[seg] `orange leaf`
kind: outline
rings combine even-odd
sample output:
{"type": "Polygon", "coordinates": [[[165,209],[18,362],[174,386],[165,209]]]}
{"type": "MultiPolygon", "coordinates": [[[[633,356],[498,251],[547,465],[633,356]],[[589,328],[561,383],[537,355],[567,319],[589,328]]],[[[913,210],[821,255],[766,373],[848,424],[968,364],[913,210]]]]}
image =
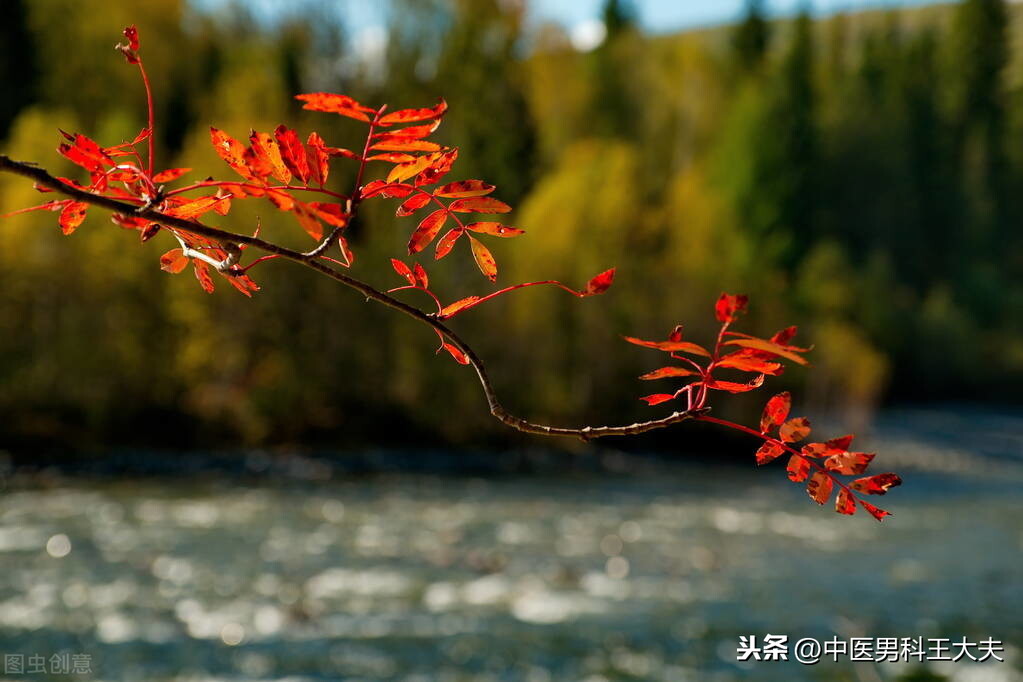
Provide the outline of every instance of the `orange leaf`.
{"type": "Polygon", "coordinates": [[[837,473],[845,475],[858,475],[863,473],[876,455],[872,453],[856,453],[846,452],[844,453],[831,455],[824,462],[826,468],[837,473]]]}
{"type": "Polygon", "coordinates": [[[808,460],[798,455],[791,456],[787,465],[787,472],[789,479],[795,482],[801,482],[807,479],[810,469],[810,464],[808,460]]]}
{"type": "Polygon", "coordinates": [[[409,216],[432,201],[431,195],[426,193],[418,193],[411,196],[402,203],[398,208],[396,212],[396,216],[401,217],[409,216]]]}
{"type": "Polygon", "coordinates": [[[379,140],[404,139],[419,139],[427,136],[433,133],[440,125],[440,120],[435,120],[430,123],[382,132],[373,134],[373,138],[379,140]]]}
{"type": "Polygon", "coordinates": [[[391,183],[381,180],[374,180],[361,188],[361,197],[364,199],[379,196],[385,198],[402,198],[411,194],[414,189],[411,185],[396,183],[391,183]]]}
{"type": "Polygon", "coordinates": [[[183,255],[182,249],[179,248],[168,251],[160,257],[161,269],[167,272],[174,274],[180,273],[188,264],[189,259],[183,255]]]}
{"type": "Polygon", "coordinates": [[[343,227],[347,225],[348,215],[341,204],[333,203],[309,202],[307,206],[314,211],[316,216],[328,224],[337,227],[343,227]]]}
{"type": "Polygon", "coordinates": [[[436,154],[429,154],[418,157],[412,162],[399,164],[393,167],[386,179],[387,183],[403,182],[417,175],[427,168],[436,158],[436,154]]]}
{"type": "Polygon", "coordinates": [[[481,234],[487,234],[493,236],[508,238],[515,237],[525,233],[525,231],[517,228],[509,227],[497,222],[476,222],[465,225],[465,229],[481,234]]]}
{"type": "Polygon", "coordinates": [[[780,439],[785,442],[792,443],[805,439],[811,433],[811,428],[809,420],[804,417],[790,419],[782,425],[779,430],[780,439]]]}
{"type": "Polygon", "coordinates": [[[638,378],[642,380],[652,380],[664,378],[675,377],[695,376],[699,374],[693,370],[672,366],[667,366],[642,375],[638,378]]]}
{"type": "Polygon", "coordinates": [[[317,218],[317,213],[307,205],[295,199],[292,211],[300,225],[314,240],[318,241],[322,239],[323,235],[323,228],[317,218]]]}
{"type": "Polygon", "coordinates": [[[437,152],[442,149],[441,145],[430,141],[411,139],[393,139],[395,140],[382,141],[371,145],[370,150],[390,152],[411,152],[415,151],[432,152],[437,152]]]}
{"type": "Polygon", "coordinates": [[[668,394],[662,393],[660,394],[653,394],[640,398],[640,400],[645,401],[650,407],[656,405],[673,400],[676,397],[672,394],[668,394]]]}
{"type": "Polygon", "coordinates": [[[717,367],[737,369],[741,371],[754,372],[775,376],[781,373],[783,368],[780,363],[767,361],[746,355],[744,351],[738,351],[724,357],[717,363],[717,367]]]}
{"type": "Polygon", "coordinates": [[[371,108],[365,107],[352,98],[344,95],[320,92],[296,95],[295,98],[304,102],[303,109],[330,113],[335,113],[369,123],[370,119],[366,112],[374,112],[371,108]]]}
{"type": "Polygon", "coordinates": [[[173,169],[168,169],[155,174],[152,179],[155,184],[170,182],[179,178],[183,175],[191,170],[190,168],[177,168],[173,169]]]}
{"type": "Polygon", "coordinates": [[[807,485],[807,492],[811,499],[822,506],[829,498],[833,489],[834,482],[828,475],[820,471],[816,471],[811,477],[807,485]]]}
{"type": "Polygon", "coordinates": [[[284,185],[290,183],[292,176],[282,157],[280,146],[270,134],[252,131],[249,138],[252,150],[257,156],[270,166],[273,176],[284,185]]]}
{"type": "Polygon", "coordinates": [[[492,197],[471,197],[453,201],[449,206],[450,210],[456,212],[502,213],[511,212],[511,207],[505,203],[492,197]]]}
{"type": "Polygon", "coordinates": [[[188,219],[197,217],[212,210],[220,203],[227,200],[223,197],[213,196],[206,196],[185,202],[167,209],[165,212],[169,215],[184,219],[188,219]]]}
{"type": "Polygon", "coordinates": [[[791,406],[791,397],[790,393],[786,391],[776,395],[769,399],[765,407],[761,418],[760,425],[762,433],[767,433],[783,423],[788,416],[791,406]]]}
{"type": "Polygon", "coordinates": [[[386,161],[394,163],[405,163],[415,160],[415,156],[410,154],[393,152],[391,153],[386,153],[378,154],[367,157],[367,161],[386,161]]]}
{"type": "Polygon", "coordinates": [[[210,273],[208,264],[202,261],[193,258],[193,267],[195,275],[201,286],[207,293],[213,293],[215,287],[210,273]]]}
{"type": "Polygon", "coordinates": [[[735,321],[740,313],[744,311],[748,302],[748,297],[745,295],[734,295],[722,293],[717,302],[715,308],[715,315],[719,322],[726,323],[730,323],[735,321]]]}
{"type": "Polygon", "coordinates": [[[728,340],[723,345],[734,345],[742,347],[755,349],[788,359],[801,365],[807,365],[808,363],[804,358],[792,351],[784,347],[766,340],[753,338],[741,338],[728,340]]]}
{"type": "Polygon", "coordinates": [[[441,310],[440,317],[445,318],[453,316],[465,308],[471,305],[480,299],[480,297],[474,295],[461,299],[446,306],[441,310]]]}
{"type": "Polygon", "coordinates": [[[88,204],[81,202],[72,201],[66,204],[62,210],[59,217],[59,224],[64,235],[69,235],[74,232],[77,227],[82,224],[87,214],[88,204]]]}
{"type": "Polygon", "coordinates": [[[786,451],[784,449],[781,445],[773,442],[765,442],[758,450],[756,454],[756,462],[758,465],[762,465],[774,460],[786,451]]]}
{"type": "Polygon", "coordinates": [[[891,473],[884,473],[873,476],[857,479],[850,484],[851,488],[862,493],[883,495],[892,487],[901,485],[901,479],[897,474],[891,473]]]}
{"type": "Polygon", "coordinates": [[[464,231],[457,227],[450,230],[442,239],[438,241],[434,258],[438,260],[446,256],[452,249],[457,241],[464,231]]]}
{"type": "Polygon", "coordinates": [[[855,499],[847,489],[843,488],[839,492],[836,500],[835,511],[840,514],[853,515],[856,509],[855,499]]]}
{"type": "Polygon", "coordinates": [[[481,196],[491,193],[496,187],[480,180],[466,180],[449,183],[435,190],[434,194],[439,197],[456,198],[463,198],[481,196]]]}
{"type": "Polygon", "coordinates": [[[292,175],[307,186],[310,175],[310,171],[306,151],[295,131],[282,124],[275,129],[274,136],[279,145],[279,149],[283,162],[292,175]]]}
{"type": "Polygon", "coordinates": [[[472,252],[475,260],[480,270],[490,281],[495,282],[497,278],[497,267],[496,262],[492,254],[486,246],[477,239],[469,235],[472,252]]]}
{"type": "Polygon", "coordinates": [[[644,347],[656,349],[668,352],[680,352],[708,357],[712,356],[707,350],[695,343],[678,341],[665,341],[657,342],[647,341],[632,337],[623,337],[627,342],[644,347]]]}
{"type": "Polygon", "coordinates": [[[429,108],[423,108],[399,110],[383,116],[380,120],[380,124],[385,126],[397,123],[403,123],[437,118],[444,114],[447,108],[446,103],[442,98],[436,106],[429,108]]]}
{"type": "Polygon", "coordinates": [[[250,180],[255,179],[244,158],[246,147],[226,133],[212,126],[210,132],[212,145],[219,156],[236,172],[243,177],[250,180]]]}
{"type": "Polygon", "coordinates": [[[442,208],[431,213],[422,220],[411,236],[408,245],[409,254],[417,253],[427,246],[436,236],[446,221],[448,214],[447,210],[442,208]]]}

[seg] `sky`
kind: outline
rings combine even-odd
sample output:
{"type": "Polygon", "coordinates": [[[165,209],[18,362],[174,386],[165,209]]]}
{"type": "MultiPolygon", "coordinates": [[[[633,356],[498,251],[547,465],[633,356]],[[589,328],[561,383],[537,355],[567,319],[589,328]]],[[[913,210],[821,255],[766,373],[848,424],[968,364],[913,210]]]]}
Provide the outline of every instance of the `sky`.
{"type": "MultiPolygon", "coordinates": [[[[652,32],[667,32],[734,21],[741,16],[746,0],[633,0],[643,27],[652,32]]],[[[579,49],[588,49],[599,43],[604,33],[598,17],[605,0],[529,0],[529,6],[533,22],[554,21],[564,26],[579,49]]],[[[772,15],[780,16],[790,15],[807,5],[816,14],[826,14],[841,11],[931,4],[935,0],[766,0],[765,6],[772,15]]],[[[375,42],[386,23],[385,4],[379,0],[336,0],[348,29],[358,43],[361,36],[375,42]]],[[[296,6],[287,0],[243,0],[258,15],[269,19],[296,6]]],[[[192,0],[197,6],[210,8],[225,4],[230,0],[192,0]]]]}

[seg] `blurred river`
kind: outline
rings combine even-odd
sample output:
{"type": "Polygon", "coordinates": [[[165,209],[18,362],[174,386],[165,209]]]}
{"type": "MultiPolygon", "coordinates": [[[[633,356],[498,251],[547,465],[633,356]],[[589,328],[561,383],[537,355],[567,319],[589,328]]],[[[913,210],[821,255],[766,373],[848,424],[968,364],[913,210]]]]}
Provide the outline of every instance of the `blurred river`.
{"type": "Polygon", "coordinates": [[[1023,500],[1023,418],[1017,416],[904,411],[883,415],[868,446],[882,451],[881,469],[902,472],[907,483],[877,502],[896,513],[882,525],[861,512],[851,519],[815,507],[777,464],[760,470],[683,463],[635,472],[561,476],[341,475],[309,460],[286,475],[117,478],[57,475],[9,478],[0,500],[0,655],[87,655],[91,674],[9,673],[9,680],[588,680],[953,680],[960,682],[1020,680],[1023,661],[1023,500]],[[770,633],[802,637],[992,637],[1005,642],[1005,663],[874,664],[824,661],[811,667],[792,662],[736,662],[738,637],[770,633]]]}

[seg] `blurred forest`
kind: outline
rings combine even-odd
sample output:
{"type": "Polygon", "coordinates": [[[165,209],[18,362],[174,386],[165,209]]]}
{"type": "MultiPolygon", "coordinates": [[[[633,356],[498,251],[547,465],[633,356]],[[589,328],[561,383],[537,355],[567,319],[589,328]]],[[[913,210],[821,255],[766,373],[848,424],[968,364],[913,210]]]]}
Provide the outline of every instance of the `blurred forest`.
{"type": "MultiPolygon", "coordinates": [[[[92,0],[6,0],[0,4],[0,151],[76,178],[73,167],[55,153],[59,129],[83,132],[107,145],[131,138],[145,123],[145,102],[136,71],[111,49],[126,24],[137,23],[157,100],[158,164],[196,168],[192,177],[233,175],[209,147],[209,124],[240,137],[284,123],[348,148],[362,140],[356,122],[301,110],[291,94],[321,90],[348,93],[369,104],[424,107],[444,95],[451,107],[435,139],[462,148],[451,179],[479,177],[499,185],[495,195],[518,208],[508,221],[528,234],[494,245],[502,285],[553,277],[576,287],[612,264],[619,268],[616,286],[605,296],[581,301],[542,287],[522,291],[459,318],[455,326],[479,350],[509,408],[528,417],[567,424],[626,422],[658,413],[635,399],[652,391],[635,378],[662,358],[621,342],[620,334],[659,338],[680,321],[693,339],[713,333],[713,301],[722,290],[751,294],[746,330],[764,334],[799,323],[799,341],[815,344],[810,372],[795,367],[771,384],[797,391],[797,402],[861,419],[884,403],[929,401],[1018,403],[1023,358],[1023,8],[1000,0],[973,0],[909,10],[767,20],[757,1],[735,25],[669,35],[645,34],[627,2],[608,0],[604,12],[607,39],[589,53],[575,50],[562,27],[529,23],[524,5],[501,0],[393,1],[386,48],[359,56],[329,2],[299,2],[286,18],[271,23],[252,17],[242,4],[205,12],[181,0],[135,3],[92,0]]],[[[150,446],[433,443],[480,444],[519,438],[492,421],[473,373],[440,356],[432,332],[295,265],[272,263],[252,271],[263,288],[250,302],[223,284],[207,296],[190,276],[161,273],[157,257],[172,245],[162,236],[144,245],[95,210],[72,238],[62,238],[52,212],[25,214],[0,223],[0,445],[10,450],[143,444],[150,446]]],[[[356,274],[383,288],[398,285],[387,258],[401,255],[413,223],[393,217],[395,202],[373,201],[349,236],[357,253],[356,274]]],[[[447,300],[492,290],[465,252],[438,263],[423,260],[447,300]]],[[[269,237],[304,246],[302,231],[258,202],[238,202],[224,225],[249,232],[262,212],[269,237]]],[[[0,175],[0,213],[41,202],[23,179],[0,175]]],[[[754,413],[764,400],[760,395],[719,400],[722,414],[754,413]]],[[[336,161],[330,184],[346,192],[354,179],[354,163],[336,161]]]]}

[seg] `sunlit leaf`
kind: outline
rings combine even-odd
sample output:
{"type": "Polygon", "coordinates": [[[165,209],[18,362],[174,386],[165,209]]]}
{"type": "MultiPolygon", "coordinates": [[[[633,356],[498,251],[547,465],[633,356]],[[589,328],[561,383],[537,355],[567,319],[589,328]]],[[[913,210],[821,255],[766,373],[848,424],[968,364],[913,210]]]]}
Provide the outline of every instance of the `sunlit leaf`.
{"type": "Polygon", "coordinates": [[[471,197],[453,201],[449,206],[450,210],[454,212],[504,213],[511,211],[511,207],[505,203],[492,197],[471,197]]]}
{"type": "Polygon", "coordinates": [[[352,98],[344,95],[320,92],[295,95],[295,98],[304,102],[303,109],[337,114],[366,122],[371,120],[368,114],[375,110],[365,107],[352,98]]]}
{"type": "Polygon", "coordinates": [[[210,127],[210,133],[212,145],[219,156],[236,172],[243,177],[250,180],[255,179],[244,158],[246,147],[226,133],[214,127],[210,127]]]}
{"type": "Polygon", "coordinates": [[[639,377],[642,380],[653,380],[657,379],[675,377],[698,376],[696,371],[680,367],[668,366],[644,374],[639,377]]]}
{"type": "Polygon", "coordinates": [[[642,397],[641,400],[652,406],[676,399],[673,394],[660,393],[661,394],[654,394],[642,397]]]}
{"type": "Polygon", "coordinates": [[[310,172],[306,151],[296,132],[284,125],[280,125],[275,129],[274,136],[279,146],[279,150],[283,161],[289,172],[303,184],[309,184],[310,172]]]}
{"type": "Polygon", "coordinates": [[[409,240],[408,247],[409,254],[413,254],[419,252],[432,242],[447,220],[448,213],[446,209],[438,209],[427,216],[421,221],[409,240]]]}
{"type": "Polygon", "coordinates": [[[154,183],[158,184],[170,182],[179,178],[191,170],[191,168],[176,168],[172,169],[168,169],[155,174],[152,179],[154,183]]]}
{"type": "Polygon", "coordinates": [[[459,300],[446,306],[441,310],[440,317],[444,318],[451,317],[467,307],[473,304],[481,298],[474,295],[459,300]]]}
{"type": "Polygon", "coordinates": [[[804,439],[811,433],[811,428],[809,420],[804,417],[797,417],[789,420],[782,424],[779,430],[780,439],[788,443],[793,443],[804,439]]]}
{"type": "Polygon", "coordinates": [[[435,196],[450,198],[466,198],[486,195],[492,192],[496,187],[480,180],[466,180],[449,183],[441,187],[434,191],[435,196]]]}
{"type": "Polygon", "coordinates": [[[612,286],[616,270],[615,268],[611,268],[595,276],[588,281],[586,288],[583,293],[588,296],[600,295],[604,293],[612,286]]]}
{"type": "Polygon", "coordinates": [[[821,505],[827,502],[832,492],[834,484],[833,480],[825,473],[820,471],[816,471],[809,480],[806,490],[811,499],[821,505]]]}
{"type": "Polygon", "coordinates": [[[290,171],[284,162],[278,142],[268,133],[252,131],[249,138],[251,147],[254,153],[270,166],[274,177],[283,184],[290,183],[292,176],[290,171]]]}
{"type": "Polygon", "coordinates": [[[81,202],[72,201],[66,204],[61,211],[59,218],[59,224],[64,235],[69,235],[74,232],[77,227],[82,224],[87,214],[88,204],[81,202]]]}
{"type": "Polygon", "coordinates": [[[789,392],[785,391],[774,396],[768,400],[761,417],[760,428],[762,433],[768,433],[776,427],[780,426],[786,420],[791,408],[791,396],[789,392]]]}
{"type": "Polygon", "coordinates": [[[388,125],[433,119],[442,116],[447,109],[447,104],[442,98],[435,107],[426,108],[408,109],[400,110],[387,114],[380,118],[381,125],[388,125]]]}
{"type": "Polygon", "coordinates": [[[406,279],[408,283],[413,285],[416,283],[411,269],[403,261],[393,258],[390,261],[394,270],[396,271],[398,275],[406,279]]]}
{"type": "Polygon", "coordinates": [[[512,227],[509,227],[497,222],[475,222],[464,225],[467,230],[481,234],[507,238],[519,236],[526,231],[512,227]]]}
{"type": "Polygon", "coordinates": [[[808,460],[798,455],[792,455],[789,460],[786,469],[789,479],[795,482],[801,482],[807,479],[810,469],[810,464],[808,460]]]}
{"type": "Polygon", "coordinates": [[[897,474],[891,473],[884,473],[868,477],[857,479],[850,484],[851,488],[861,493],[883,495],[892,487],[901,485],[901,479],[897,474]]]}
{"type": "Polygon", "coordinates": [[[167,272],[174,274],[180,273],[187,267],[189,260],[183,253],[182,249],[178,248],[169,251],[163,254],[160,259],[161,269],[167,272]]]}
{"type": "Polygon", "coordinates": [[[426,193],[418,193],[411,196],[402,203],[397,209],[396,214],[399,217],[405,217],[414,214],[416,211],[430,203],[432,199],[431,195],[426,193]]]}
{"type": "Polygon", "coordinates": [[[762,465],[774,460],[785,452],[784,448],[780,445],[774,442],[764,442],[756,453],[756,464],[762,465]]]}
{"type": "Polygon", "coordinates": [[[442,345],[443,349],[447,351],[459,364],[465,365],[469,364],[469,360],[468,356],[455,346],[452,344],[445,342],[442,345]]]}
{"type": "Polygon", "coordinates": [[[197,259],[193,259],[193,265],[194,273],[202,288],[208,293],[213,293],[215,288],[208,264],[197,259]]]}
{"type": "Polygon", "coordinates": [[[446,256],[452,249],[465,230],[457,227],[446,233],[442,239],[438,241],[434,258],[438,260],[446,256]]]}
{"type": "Polygon", "coordinates": [[[841,488],[836,499],[835,510],[838,514],[852,515],[855,513],[856,507],[856,501],[852,494],[847,489],[841,488]]]}
{"type": "Polygon", "coordinates": [[[788,359],[801,365],[807,365],[808,363],[805,359],[796,353],[785,348],[779,345],[763,339],[747,338],[726,340],[723,345],[732,345],[755,349],[788,359]]]}
{"type": "Polygon", "coordinates": [[[858,475],[863,473],[876,455],[872,453],[860,453],[846,452],[844,453],[831,455],[826,459],[824,463],[827,469],[843,475],[858,475]]]}
{"type": "Polygon", "coordinates": [[[495,259],[489,249],[481,242],[469,234],[469,238],[474,258],[481,272],[491,281],[496,281],[497,277],[497,267],[495,259]]]}
{"type": "Polygon", "coordinates": [[[737,318],[745,309],[749,298],[745,295],[735,295],[722,293],[715,306],[715,315],[719,322],[726,323],[734,322],[737,318]]]}
{"type": "Polygon", "coordinates": [[[624,337],[627,342],[644,347],[655,349],[668,352],[679,352],[698,355],[710,358],[712,356],[707,350],[695,343],[678,341],[659,341],[661,342],[647,341],[632,337],[624,337]]]}
{"type": "Polygon", "coordinates": [[[859,500],[859,504],[876,519],[880,522],[887,516],[891,515],[891,513],[885,510],[879,508],[863,500],[859,500]]]}

